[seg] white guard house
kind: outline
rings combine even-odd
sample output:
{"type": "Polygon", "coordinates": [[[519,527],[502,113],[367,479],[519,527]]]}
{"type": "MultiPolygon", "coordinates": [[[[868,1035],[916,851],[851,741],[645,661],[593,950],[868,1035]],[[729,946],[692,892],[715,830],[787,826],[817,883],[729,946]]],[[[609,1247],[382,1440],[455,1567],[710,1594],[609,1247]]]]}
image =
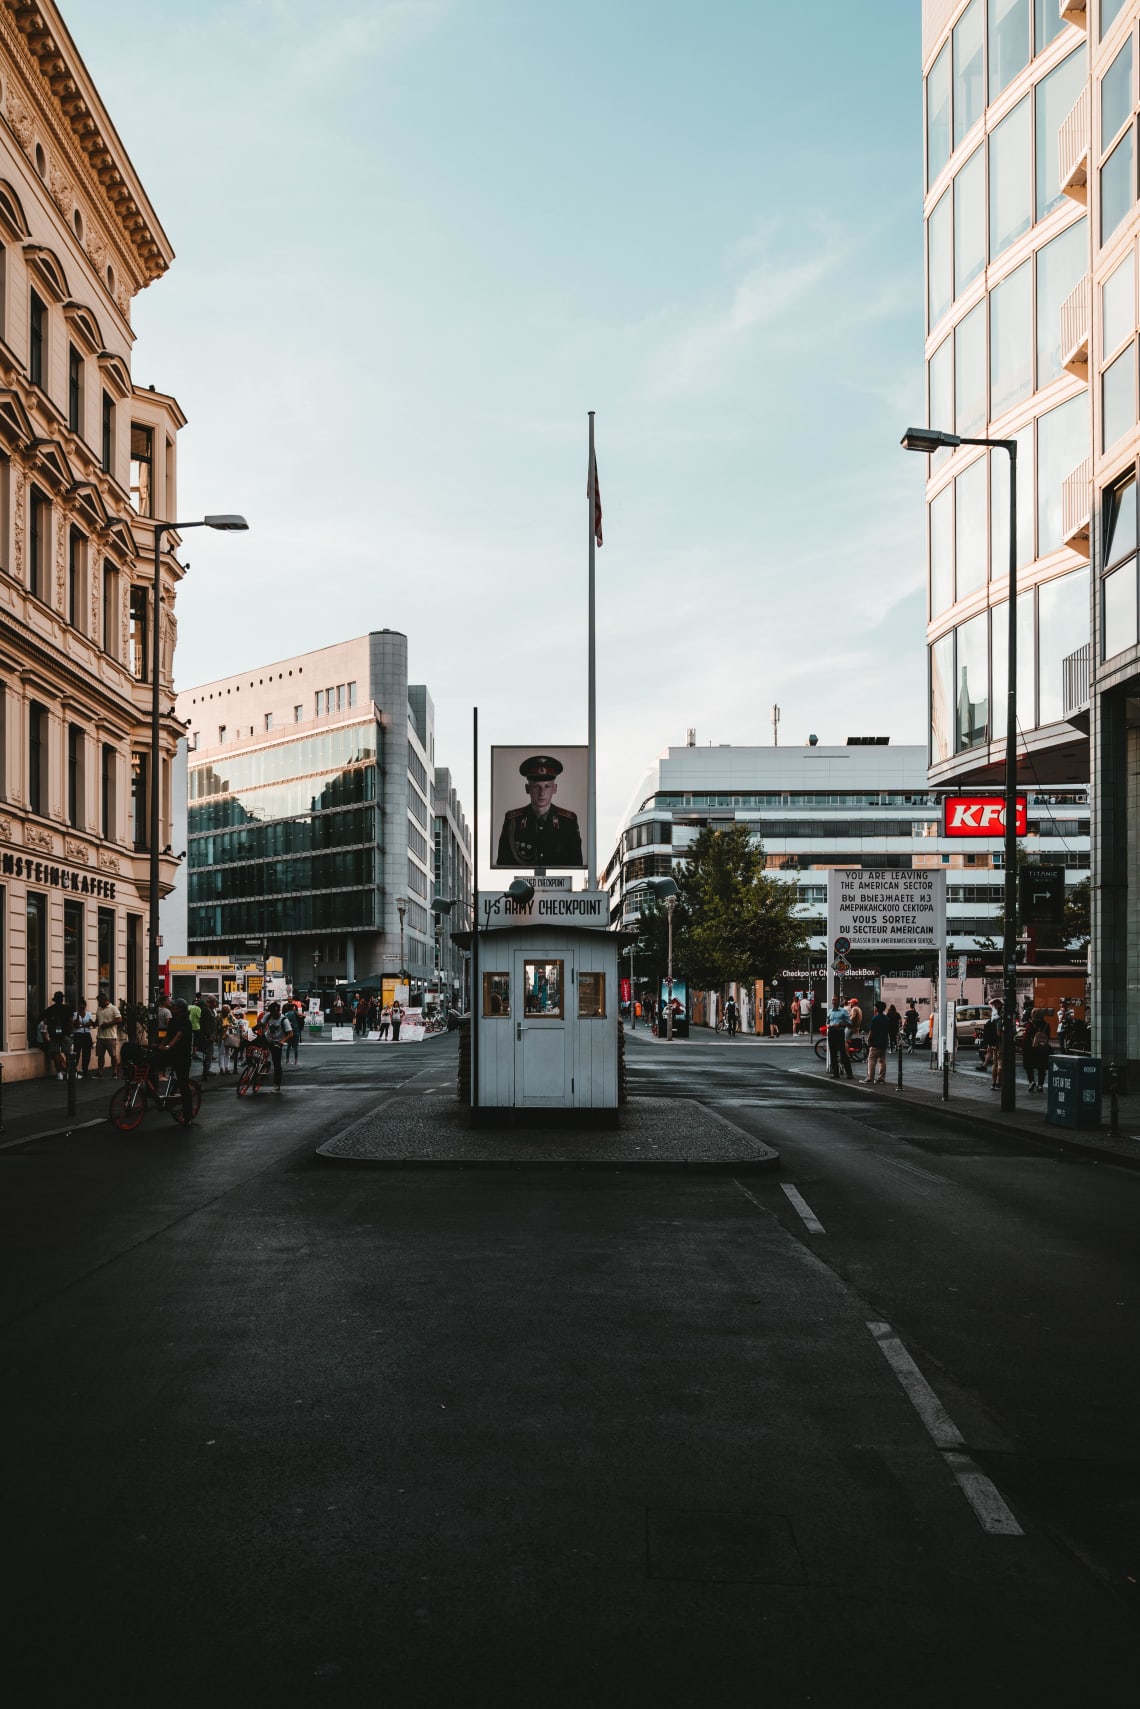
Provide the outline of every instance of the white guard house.
{"type": "Polygon", "coordinates": [[[624,935],[609,931],[609,897],[603,892],[538,891],[529,901],[517,902],[504,893],[480,895],[472,1063],[472,1125],[513,1123],[617,1127],[619,1098],[619,1012],[618,965],[624,935]]]}

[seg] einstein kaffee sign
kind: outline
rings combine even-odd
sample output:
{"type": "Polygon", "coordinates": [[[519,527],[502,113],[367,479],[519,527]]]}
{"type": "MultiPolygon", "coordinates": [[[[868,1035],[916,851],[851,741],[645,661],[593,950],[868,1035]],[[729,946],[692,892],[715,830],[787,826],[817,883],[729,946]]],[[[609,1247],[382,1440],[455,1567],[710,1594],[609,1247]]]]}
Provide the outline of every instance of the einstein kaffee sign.
{"type": "Polygon", "coordinates": [[[934,869],[900,870],[855,868],[828,870],[828,942],[831,953],[853,958],[888,949],[939,951],[946,942],[946,872],[934,869]]]}

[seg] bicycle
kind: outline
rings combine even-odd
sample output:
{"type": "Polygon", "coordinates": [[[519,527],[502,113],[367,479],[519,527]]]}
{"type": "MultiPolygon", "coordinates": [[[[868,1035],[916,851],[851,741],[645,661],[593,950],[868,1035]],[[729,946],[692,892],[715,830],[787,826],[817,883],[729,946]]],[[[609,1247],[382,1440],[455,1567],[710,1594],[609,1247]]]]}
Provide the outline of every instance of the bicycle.
{"type": "Polygon", "coordinates": [[[262,1081],[270,1071],[272,1066],[272,1054],[268,1046],[262,1043],[250,1042],[246,1048],[246,1061],[240,1072],[236,1089],[239,1098],[251,1094],[256,1094],[262,1081]]]}
{"type": "MultiPolygon", "coordinates": [[[[156,1065],[151,1058],[124,1064],[129,1078],[111,1097],[108,1114],[109,1120],[121,1132],[133,1131],[141,1122],[146,1112],[148,1099],[159,1109],[167,1110],[179,1126],[185,1122],[180,1091],[175,1073],[168,1068],[161,1082],[153,1077],[156,1065]]],[[[191,1122],[198,1117],[201,1099],[201,1083],[193,1078],[190,1082],[191,1100],[191,1122]]]]}
{"type": "MultiPolygon", "coordinates": [[[[866,1041],[860,1034],[853,1038],[849,1037],[846,1042],[849,1059],[855,1063],[861,1063],[865,1060],[867,1051],[866,1041]]],[[[816,1039],[814,1046],[815,1054],[820,1061],[826,1062],[828,1058],[828,1041],[825,1034],[816,1039]]]]}

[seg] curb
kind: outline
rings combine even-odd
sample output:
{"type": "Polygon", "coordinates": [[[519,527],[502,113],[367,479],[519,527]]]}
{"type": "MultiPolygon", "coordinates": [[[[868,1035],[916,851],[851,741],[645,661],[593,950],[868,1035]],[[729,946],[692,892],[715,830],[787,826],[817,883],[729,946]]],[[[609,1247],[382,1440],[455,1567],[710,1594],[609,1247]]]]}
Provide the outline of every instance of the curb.
{"type": "Polygon", "coordinates": [[[371,1158],[329,1154],[319,1148],[312,1154],[318,1164],[331,1167],[344,1166],[367,1169],[422,1171],[441,1170],[464,1171],[587,1171],[615,1173],[632,1172],[725,1175],[730,1176],[765,1173],[780,1168],[780,1157],[713,1161],[653,1159],[477,1159],[371,1158]]]}

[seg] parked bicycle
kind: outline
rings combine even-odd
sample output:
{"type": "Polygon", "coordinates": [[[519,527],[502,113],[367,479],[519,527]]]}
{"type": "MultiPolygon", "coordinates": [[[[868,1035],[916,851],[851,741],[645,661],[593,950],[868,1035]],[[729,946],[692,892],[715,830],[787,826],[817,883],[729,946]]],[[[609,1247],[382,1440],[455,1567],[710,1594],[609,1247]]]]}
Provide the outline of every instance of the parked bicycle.
{"type": "MultiPolygon", "coordinates": [[[[158,1109],[166,1110],[180,1126],[185,1122],[181,1094],[176,1077],[170,1069],[160,1070],[150,1055],[124,1063],[125,1083],[118,1088],[110,1100],[109,1119],[119,1131],[132,1131],[142,1122],[149,1103],[158,1109]]],[[[191,1121],[198,1117],[201,1099],[201,1082],[191,1079],[190,1086],[192,1104],[191,1121]]]]}
{"type": "MultiPolygon", "coordinates": [[[[861,1064],[865,1059],[867,1051],[866,1040],[861,1034],[847,1037],[846,1044],[850,1061],[861,1064]]],[[[815,1040],[814,1049],[816,1055],[819,1060],[826,1062],[828,1057],[828,1042],[825,1034],[815,1040]]]]}

